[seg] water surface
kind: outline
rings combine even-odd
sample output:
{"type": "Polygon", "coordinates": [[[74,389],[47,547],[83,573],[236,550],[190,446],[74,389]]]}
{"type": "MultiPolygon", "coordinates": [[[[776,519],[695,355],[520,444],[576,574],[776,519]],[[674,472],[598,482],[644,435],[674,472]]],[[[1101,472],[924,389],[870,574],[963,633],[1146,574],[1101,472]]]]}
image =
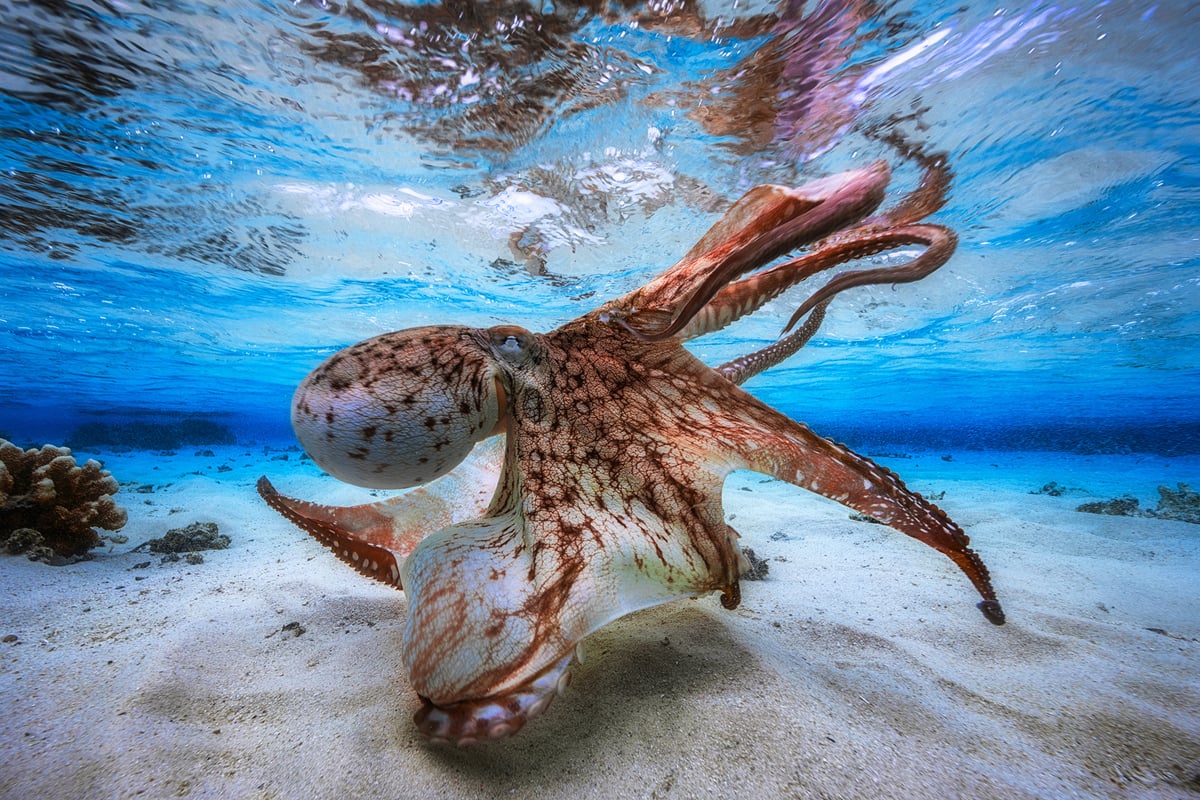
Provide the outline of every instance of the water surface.
{"type": "MultiPolygon", "coordinates": [[[[919,170],[882,139],[897,132],[946,157],[956,173],[949,203],[933,219],[959,231],[961,246],[948,266],[920,284],[859,289],[836,300],[819,337],[794,359],[748,384],[757,395],[826,434],[849,441],[1098,452],[1200,453],[1199,89],[1194,38],[1200,15],[1191,4],[1029,4],[997,12],[980,4],[883,3],[865,10],[849,2],[697,12],[687,3],[664,15],[660,4],[528,6],[299,0],[293,3],[23,3],[8,7],[0,40],[0,369],[0,432],[25,444],[64,439],[81,422],[161,419],[165,413],[205,413],[245,437],[284,439],[291,389],[315,364],[340,347],[387,330],[432,323],[515,324],[545,331],[644,281],[679,257],[742,191],[763,182],[796,183],[883,157],[894,165],[894,196],[913,186],[919,170]]],[[[694,344],[697,354],[712,364],[769,342],[805,294],[802,289],[774,302],[752,319],[694,344]]]]}

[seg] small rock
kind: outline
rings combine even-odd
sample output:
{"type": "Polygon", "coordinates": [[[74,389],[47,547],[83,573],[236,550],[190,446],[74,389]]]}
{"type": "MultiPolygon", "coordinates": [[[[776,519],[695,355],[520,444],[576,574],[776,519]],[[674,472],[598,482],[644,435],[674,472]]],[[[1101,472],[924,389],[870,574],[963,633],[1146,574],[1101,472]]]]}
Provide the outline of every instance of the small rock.
{"type": "Polygon", "coordinates": [[[152,539],[137,548],[148,547],[151,552],[172,554],[208,550],[227,549],[231,543],[231,537],[219,534],[217,524],[212,522],[195,522],[183,528],[171,529],[161,538],[152,539]]]}
{"type": "Polygon", "coordinates": [[[1189,484],[1183,483],[1177,483],[1177,490],[1172,490],[1165,486],[1158,486],[1160,498],[1154,514],[1161,518],[1176,520],[1200,525],[1200,493],[1193,490],[1189,484]]]}
{"type": "Polygon", "coordinates": [[[1140,517],[1152,515],[1139,507],[1139,500],[1129,494],[1108,500],[1085,503],[1076,507],[1077,511],[1081,512],[1106,515],[1140,517]]]}
{"type": "Polygon", "coordinates": [[[298,621],[292,621],[281,627],[281,632],[285,634],[289,634],[294,637],[298,637],[304,634],[306,630],[298,621]]]}
{"type": "Polygon", "coordinates": [[[12,531],[4,542],[5,549],[12,554],[18,554],[27,552],[43,544],[43,538],[40,532],[31,528],[19,528],[12,531]]]}
{"type": "Polygon", "coordinates": [[[769,572],[769,564],[765,559],[759,558],[751,548],[743,548],[742,552],[749,564],[740,577],[743,579],[751,581],[764,580],[769,572]]]}

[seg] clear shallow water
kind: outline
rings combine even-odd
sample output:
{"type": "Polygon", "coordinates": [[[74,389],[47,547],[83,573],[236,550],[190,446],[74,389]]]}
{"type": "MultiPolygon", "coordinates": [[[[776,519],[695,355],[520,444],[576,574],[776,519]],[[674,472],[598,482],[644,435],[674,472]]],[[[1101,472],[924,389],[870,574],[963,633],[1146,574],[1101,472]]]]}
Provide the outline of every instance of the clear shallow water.
{"type": "MultiPolygon", "coordinates": [[[[428,323],[517,324],[546,331],[643,282],[678,258],[740,193],[761,182],[797,182],[883,157],[893,164],[897,197],[918,173],[877,136],[895,130],[947,154],[956,175],[949,204],[934,218],[958,230],[962,243],[950,264],[919,285],[859,289],[836,300],[818,339],[786,364],[754,380],[747,388],[818,431],[850,442],[1179,454],[1200,452],[1200,94],[1194,38],[1200,14],[1187,4],[1027,5],[998,14],[981,5],[885,4],[869,17],[847,2],[782,12],[783,20],[679,11],[664,19],[646,6],[600,15],[581,5],[556,4],[557,13],[378,3],[87,4],[45,3],[7,5],[0,40],[0,369],[0,433],[22,443],[63,440],[80,422],[161,419],[166,413],[210,413],[245,437],[285,438],[291,389],[333,350],[381,332],[428,323]]],[[[715,364],[772,340],[803,294],[774,302],[751,320],[695,343],[700,357],[715,364]]]]}

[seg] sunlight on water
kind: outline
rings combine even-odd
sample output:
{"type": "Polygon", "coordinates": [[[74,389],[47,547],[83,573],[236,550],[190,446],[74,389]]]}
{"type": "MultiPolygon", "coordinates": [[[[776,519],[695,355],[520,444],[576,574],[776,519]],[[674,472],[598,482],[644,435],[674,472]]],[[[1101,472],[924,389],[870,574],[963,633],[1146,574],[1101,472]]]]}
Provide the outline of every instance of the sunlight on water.
{"type": "MultiPolygon", "coordinates": [[[[1000,429],[1154,430],[1186,452],[1197,450],[1200,337],[1198,99],[1191,34],[1200,18],[1194,8],[1124,4],[1031,5],[1007,11],[890,2],[871,14],[849,1],[818,4],[799,17],[764,5],[736,15],[706,16],[688,4],[666,14],[655,3],[597,15],[588,4],[561,3],[540,14],[523,5],[486,6],[459,17],[440,4],[295,2],[256,4],[33,3],[10,10],[0,42],[0,192],[1,364],[11,379],[0,385],[0,429],[14,436],[69,428],[78,413],[117,408],[218,411],[275,434],[285,430],[291,388],[317,362],[339,347],[388,330],[439,322],[489,325],[508,321],[545,331],[646,280],[687,251],[726,206],[754,184],[798,182],[883,157],[893,164],[895,195],[913,186],[919,170],[881,139],[893,130],[945,153],[956,175],[950,202],[935,219],[956,229],[962,242],[950,265],[920,284],[863,288],[836,301],[817,341],[749,388],[786,412],[840,431],[956,430],[992,442],[1000,429]]],[[[804,294],[793,292],[742,325],[695,343],[701,357],[713,364],[770,342],[804,294]]]]}

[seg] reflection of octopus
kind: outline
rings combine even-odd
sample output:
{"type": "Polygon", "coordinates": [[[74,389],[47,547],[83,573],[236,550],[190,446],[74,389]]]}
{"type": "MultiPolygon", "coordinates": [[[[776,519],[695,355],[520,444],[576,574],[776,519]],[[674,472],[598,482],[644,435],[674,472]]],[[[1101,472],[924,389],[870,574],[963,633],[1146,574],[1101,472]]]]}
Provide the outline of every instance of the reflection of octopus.
{"type": "Polygon", "coordinates": [[[722,485],[729,472],[746,468],[796,484],[879,520],[951,557],[979,591],[986,619],[1002,625],[1004,617],[984,566],[957,525],[888,470],[816,434],[739,389],[737,384],[793,354],[814,334],[832,297],[850,286],[919,280],[944,264],[956,246],[952,231],[916,221],[941,204],[947,173],[930,160],[922,186],[891,211],[868,217],[882,201],[889,170],[881,163],[793,188],[760,185],[739,200],[681,261],[646,285],[546,334],[508,325],[485,329],[438,325],[384,334],[334,354],[301,384],[293,402],[293,425],[315,462],[341,479],[371,487],[429,486],[388,501],[341,509],[282,497],[264,477],[258,487],[267,502],[364,574],[403,589],[409,599],[402,658],[423,704],[415,719],[424,735],[459,743],[511,734],[544,708],[565,682],[576,645],[593,631],[633,610],[717,590],[726,609],[738,605],[742,556],[721,508],[722,485]],[[840,262],[914,244],[926,249],[903,266],[844,272],[804,301],[792,321],[808,316],[801,328],[757,352],[711,370],[686,351],[683,341],[720,329],[796,283],[840,262]],[[816,241],[812,251],[747,277],[742,276],[797,247],[816,241]]]}
{"type": "Polygon", "coordinates": [[[344,67],[387,101],[384,126],[397,125],[429,148],[426,163],[465,166],[485,160],[519,169],[490,171],[479,186],[461,186],[469,194],[515,189],[555,200],[562,213],[522,224],[509,239],[510,254],[493,262],[499,268],[523,266],[530,274],[558,280],[548,263],[552,250],[579,242],[580,233],[637,210],[649,216],[660,206],[679,203],[705,211],[716,191],[666,163],[658,151],[693,135],[697,125],[721,148],[771,167],[771,181],[792,182],[794,165],[828,149],[863,111],[857,88],[862,66],[849,64],[856,48],[886,30],[894,37],[903,24],[883,19],[867,25],[877,7],[854,0],[828,0],[808,10],[803,0],[781,0],[761,7],[769,13],[737,13],[726,7],[711,17],[697,0],[667,0],[663,2],[575,0],[546,4],[515,0],[486,4],[456,0],[417,4],[381,1],[346,4],[339,14],[308,17],[307,4],[295,4],[297,46],[315,60],[344,67]],[[643,162],[671,177],[643,196],[630,198],[620,186],[598,190],[583,177],[596,163],[577,152],[571,159],[532,158],[526,147],[579,114],[630,98],[642,106],[645,135],[624,142],[624,154],[602,156],[601,163],[626,173],[639,167],[625,161],[643,162]],[[654,56],[654,48],[677,36],[696,42],[729,42],[746,55],[727,56],[679,84],[654,56]],[[632,36],[623,46],[605,45],[608,25],[632,36]]]}
{"type": "MultiPolygon", "coordinates": [[[[877,9],[872,4],[845,0],[829,0],[806,14],[804,0],[781,0],[771,13],[741,14],[726,9],[710,18],[697,0],[668,0],[664,2],[569,0],[548,4],[509,0],[487,4],[457,0],[417,4],[383,1],[346,4],[338,15],[323,12],[310,18],[303,3],[296,8],[298,45],[312,58],[351,70],[380,95],[400,101],[389,109],[403,128],[434,146],[439,155],[459,165],[478,155],[508,156],[572,115],[620,101],[642,87],[653,88],[660,70],[633,52],[603,45],[603,24],[695,40],[763,41],[734,67],[712,72],[675,90],[658,91],[641,100],[650,106],[675,105],[738,152],[758,154],[773,141],[784,141],[792,151],[810,153],[825,147],[857,110],[849,98],[854,81],[844,68],[856,44],[877,34],[873,29],[859,30],[877,9]]],[[[879,27],[899,24],[884,20],[879,27]]]]}

